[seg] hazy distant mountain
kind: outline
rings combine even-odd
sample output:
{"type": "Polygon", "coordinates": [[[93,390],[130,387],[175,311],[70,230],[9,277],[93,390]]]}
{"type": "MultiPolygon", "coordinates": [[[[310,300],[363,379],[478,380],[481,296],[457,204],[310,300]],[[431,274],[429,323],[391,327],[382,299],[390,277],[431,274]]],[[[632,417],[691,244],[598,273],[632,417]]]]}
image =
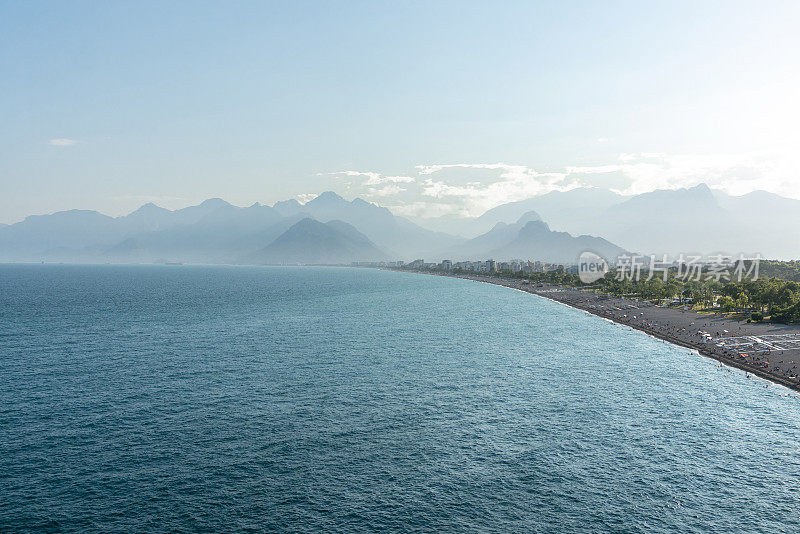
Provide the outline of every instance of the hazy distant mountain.
{"type": "Polygon", "coordinates": [[[40,256],[50,250],[69,249],[79,249],[94,245],[109,245],[118,240],[120,233],[117,228],[115,219],[94,211],[82,210],[69,210],[55,213],[51,215],[40,215],[30,216],[18,223],[0,228],[0,260],[39,260],[40,256]]]}
{"type": "Polygon", "coordinates": [[[772,219],[789,219],[800,215],[800,200],[787,198],[765,191],[758,190],[741,196],[732,196],[720,191],[712,191],[720,207],[739,215],[755,213],[760,217],[772,219]]]}
{"type": "Polygon", "coordinates": [[[121,226],[129,233],[139,233],[149,231],[163,230],[171,227],[191,225],[220,210],[231,209],[238,209],[221,199],[213,198],[204,201],[198,205],[176,210],[168,210],[151,203],[146,204],[128,215],[117,218],[121,226]]]}
{"type": "Polygon", "coordinates": [[[162,258],[184,261],[223,262],[230,261],[245,250],[254,250],[274,238],[299,219],[284,219],[268,206],[255,205],[248,208],[235,207],[220,199],[210,199],[199,205],[172,211],[148,203],[129,215],[114,218],[92,211],[71,210],[48,215],[27,217],[23,222],[0,228],[0,261],[86,261],[149,262],[162,258]]]}
{"type": "Polygon", "coordinates": [[[627,198],[598,188],[549,193],[523,201],[501,205],[474,219],[463,219],[453,223],[463,235],[472,235],[470,240],[422,228],[405,218],[394,216],[389,210],[359,199],[348,201],[329,191],[303,205],[293,199],[268,206],[257,204],[241,208],[216,198],[179,210],[168,210],[149,203],[127,215],[113,218],[94,211],[72,210],[28,217],[22,222],[0,227],[0,261],[152,262],[158,260],[217,263],[234,261],[266,246],[299,221],[309,216],[321,222],[340,220],[351,225],[392,258],[409,260],[420,256],[431,262],[446,257],[479,257],[508,245],[524,225],[539,216],[558,231],[601,236],[629,251],[644,253],[692,254],[697,253],[761,253],[764,257],[780,259],[800,258],[800,201],[761,191],[735,197],[702,185],[678,190],[658,190],[627,198]]]}
{"type": "Polygon", "coordinates": [[[585,235],[574,237],[568,233],[551,231],[546,223],[540,220],[527,222],[519,231],[517,237],[509,243],[489,252],[488,256],[497,259],[527,259],[558,263],[575,263],[582,252],[591,251],[610,261],[616,260],[625,250],[602,238],[585,235]]]}
{"type": "Polygon", "coordinates": [[[326,192],[304,205],[294,200],[279,202],[272,207],[255,204],[246,208],[233,206],[221,199],[209,199],[198,205],[172,211],[148,203],[128,215],[114,218],[90,211],[71,211],[42,216],[30,217],[23,222],[0,229],[0,261],[88,261],[149,262],[160,260],[219,263],[233,261],[265,246],[302,218],[311,217],[323,222],[338,220],[349,223],[365,234],[380,247],[398,259],[441,250],[461,240],[423,229],[407,220],[392,215],[390,211],[359,199],[349,202],[332,192],[326,192]]]}
{"type": "Polygon", "coordinates": [[[285,214],[296,213],[303,213],[320,221],[341,220],[354,226],[375,243],[400,258],[434,255],[442,250],[464,240],[453,236],[427,230],[402,217],[395,216],[386,208],[375,205],[358,198],[348,201],[332,191],[327,191],[303,205],[288,201],[276,204],[274,208],[285,214]]]}
{"type": "MultiPolygon", "coordinates": [[[[234,207],[220,199],[209,199],[199,205],[173,211],[167,210],[150,203],[125,216],[114,218],[90,210],[71,210],[58,212],[48,215],[29,216],[24,221],[0,228],[0,260],[16,260],[37,261],[41,259],[64,261],[98,261],[106,259],[103,253],[105,249],[117,250],[116,245],[143,234],[196,224],[206,216],[220,209],[234,207]]],[[[127,249],[132,248],[128,242],[127,249]]]]}
{"type": "Polygon", "coordinates": [[[638,195],[595,215],[592,227],[600,234],[633,250],[644,253],[666,253],[673,254],[720,250],[731,243],[720,241],[720,224],[728,218],[705,183],[692,188],[672,190],[658,190],[638,195]]]}
{"type": "Polygon", "coordinates": [[[133,232],[141,232],[158,230],[172,225],[174,218],[174,212],[158,206],[152,203],[147,203],[128,215],[119,218],[119,222],[133,232]]]}
{"type": "Polygon", "coordinates": [[[587,222],[591,220],[599,213],[630,198],[605,189],[593,188],[579,188],[564,192],[555,191],[525,200],[501,205],[488,211],[475,220],[484,225],[492,225],[500,221],[508,222],[515,220],[525,213],[531,211],[536,211],[542,219],[559,229],[575,233],[590,231],[587,222]]]}
{"type": "Polygon", "coordinates": [[[336,220],[323,223],[310,218],[305,218],[292,226],[266,247],[244,259],[248,263],[283,264],[291,263],[316,264],[348,264],[354,261],[376,261],[388,259],[386,254],[364,235],[350,224],[336,220]]]}
{"type": "Polygon", "coordinates": [[[600,234],[630,249],[648,253],[666,253],[672,255],[699,253],[708,254],[716,253],[739,254],[760,253],[766,257],[779,258],[800,258],[800,202],[760,192],[734,197],[710,189],[705,183],[694,187],[672,190],[658,190],[636,196],[597,215],[593,228],[600,234]]]}
{"type": "Polygon", "coordinates": [[[683,215],[694,216],[705,214],[719,215],[721,209],[714,194],[706,184],[701,184],[691,188],[656,190],[635,196],[610,208],[606,212],[628,212],[636,214],[650,214],[662,217],[677,215],[675,210],[679,209],[683,215]]]}
{"type": "MultiPolygon", "coordinates": [[[[520,214],[533,209],[554,228],[576,234],[588,234],[602,236],[630,251],[669,255],[726,253],[731,255],[760,253],[765,257],[784,259],[800,258],[800,201],[761,191],[739,196],[731,196],[702,184],[694,187],[670,190],[658,190],[630,197],[595,188],[576,189],[565,192],[553,192],[522,201],[501,205],[474,219],[449,220],[442,226],[466,236],[480,228],[483,234],[500,222],[511,225],[520,214]]],[[[423,223],[434,227],[432,218],[423,223]]]]}
{"type": "Polygon", "coordinates": [[[513,241],[527,222],[541,220],[538,214],[534,211],[530,211],[518,219],[516,223],[510,224],[503,222],[497,222],[492,229],[485,233],[467,241],[464,243],[455,247],[450,251],[449,256],[461,259],[470,259],[479,258],[485,256],[488,252],[513,241]]]}
{"type": "Polygon", "coordinates": [[[216,210],[209,213],[193,224],[171,226],[161,230],[136,235],[123,241],[123,246],[114,246],[103,251],[103,255],[110,261],[123,262],[150,262],[158,260],[210,263],[228,263],[269,243],[303,217],[281,217],[271,207],[255,204],[246,208],[232,206],[226,203],[216,210]]]}
{"type": "Polygon", "coordinates": [[[714,190],[719,205],[727,211],[732,226],[737,228],[740,241],[740,250],[760,252],[768,257],[787,259],[800,259],[800,200],[787,198],[764,191],[756,191],[740,196],[731,196],[714,190]]]}
{"type": "Polygon", "coordinates": [[[601,238],[584,235],[574,237],[567,233],[551,231],[548,225],[542,221],[536,212],[527,212],[516,223],[508,224],[499,221],[490,231],[467,242],[453,250],[451,256],[456,260],[490,258],[498,260],[509,260],[514,259],[535,260],[558,263],[574,263],[583,251],[592,251],[610,260],[616,259],[625,250],[601,238]]]}
{"type": "Polygon", "coordinates": [[[479,217],[473,218],[458,218],[446,217],[422,219],[416,219],[424,227],[466,237],[474,237],[488,231],[500,222],[510,224],[517,220],[527,212],[534,211],[555,227],[575,233],[586,232],[592,225],[597,214],[629,198],[605,189],[593,188],[579,188],[564,192],[556,191],[519,201],[503,204],[489,210],[479,217]]]}
{"type": "Polygon", "coordinates": [[[288,200],[275,202],[273,205],[273,209],[283,216],[290,216],[298,214],[302,211],[303,207],[297,200],[293,199],[288,200]]]}

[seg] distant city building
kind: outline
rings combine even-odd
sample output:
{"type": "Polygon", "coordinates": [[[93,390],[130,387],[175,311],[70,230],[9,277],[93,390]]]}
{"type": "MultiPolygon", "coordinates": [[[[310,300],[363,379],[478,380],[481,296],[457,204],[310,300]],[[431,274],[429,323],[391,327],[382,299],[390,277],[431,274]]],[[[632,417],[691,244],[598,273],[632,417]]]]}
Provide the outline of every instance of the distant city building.
{"type": "Polygon", "coordinates": [[[441,265],[441,269],[444,270],[449,271],[453,269],[453,264],[451,260],[442,260],[441,265]]]}

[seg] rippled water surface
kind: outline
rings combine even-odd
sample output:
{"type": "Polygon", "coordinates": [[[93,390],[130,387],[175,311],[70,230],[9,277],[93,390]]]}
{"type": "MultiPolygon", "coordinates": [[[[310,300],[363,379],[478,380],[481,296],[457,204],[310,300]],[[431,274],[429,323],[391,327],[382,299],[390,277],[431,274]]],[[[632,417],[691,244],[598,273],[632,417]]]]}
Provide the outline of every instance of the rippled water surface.
{"type": "Polygon", "coordinates": [[[448,278],[362,269],[0,265],[0,531],[220,531],[247,530],[326,531],[403,530],[721,532],[738,531],[797,532],[800,527],[800,399],[787,390],[724,368],[691,352],[550,301],[497,286],[448,278]]]}

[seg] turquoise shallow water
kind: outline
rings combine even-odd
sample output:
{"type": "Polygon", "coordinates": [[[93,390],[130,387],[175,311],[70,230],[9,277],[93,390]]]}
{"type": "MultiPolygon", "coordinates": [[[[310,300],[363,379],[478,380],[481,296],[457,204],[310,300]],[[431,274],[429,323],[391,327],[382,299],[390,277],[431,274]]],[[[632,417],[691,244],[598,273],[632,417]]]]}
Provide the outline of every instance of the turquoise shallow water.
{"type": "Polygon", "coordinates": [[[260,530],[361,532],[382,529],[428,531],[797,532],[800,525],[800,399],[787,390],[724,368],[688,351],[562,305],[505,288],[455,279],[361,269],[6,265],[0,273],[0,531],[219,531],[260,530]]]}

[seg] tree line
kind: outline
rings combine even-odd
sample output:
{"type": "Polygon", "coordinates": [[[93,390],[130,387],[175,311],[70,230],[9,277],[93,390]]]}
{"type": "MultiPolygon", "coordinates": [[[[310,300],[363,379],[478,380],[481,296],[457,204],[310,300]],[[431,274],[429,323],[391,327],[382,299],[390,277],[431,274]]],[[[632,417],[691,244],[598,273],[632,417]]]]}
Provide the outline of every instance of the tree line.
{"type": "Polygon", "coordinates": [[[561,268],[547,272],[531,273],[504,271],[485,273],[491,276],[526,279],[533,283],[549,284],[591,289],[614,296],[636,297],[645,300],[661,302],[666,300],[695,309],[710,309],[748,314],[750,321],[768,320],[781,323],[800,322],[800,262],[785,262],[769,261],[761,263],[759,276],[740,280],[718,279],[706,271],[701,271],[699,279],[684,279],[676,268],[667,269],[665,281],[663,271],[650,277],[648,271],[642,271],[638,279],[622,276],[613,270],[592,284],[584,284],[577,274],[566,272],[561,268]]]}

